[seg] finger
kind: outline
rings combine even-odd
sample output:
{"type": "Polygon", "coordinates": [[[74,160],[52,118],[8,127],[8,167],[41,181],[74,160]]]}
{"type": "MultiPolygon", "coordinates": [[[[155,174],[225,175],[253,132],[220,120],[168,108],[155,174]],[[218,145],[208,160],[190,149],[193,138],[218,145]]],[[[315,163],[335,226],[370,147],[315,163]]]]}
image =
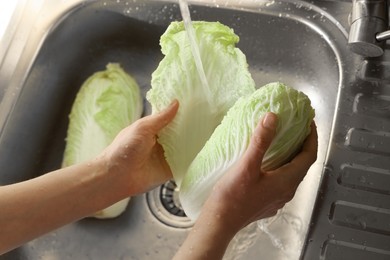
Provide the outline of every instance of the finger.
{"type": "Polygon", "coordinates": [[[155,114],[150,115],[147,117],[145,117],[145,120],[147,120],[148,127],[156,133],[158,132],[172,121],[176,114],[178,110],[179,106],[179,102],[175,99],[168,107],[159,112],[155,114]]]}
{"type": "Polygon", "coordinates": [[[303,145],[301,152],[292,160],[292,164],[297,167],[301,166],[300,167],[304,170],[304,169],[308,170],[312,164],[316,161],[317,157],[318,139],[317,130],[314,121],[311,125],[311,132],[309,136],[306,139],[303,145]]]}
{"type": "Polygon", "coordinates": [[[317,159],[318,137],[315,123],[313,122],[311,125],[311,133],[306,139],[303,145],[301,152],[294,157],[291,162],[280,168],[279,169],[283,172],[294,182],[298,184],[303,180],[307,172],[311,166],[317,159]]]}
{"type": "Polygon", "coordinates": [[[273,113],[267,113],[257,126],[254,131],[250,143],[244,156],[244,162],[247,166],[249,171],[258,173],[261,168],[262,161],[264,156],[272,141],[276,133],[277,123],[278,125],[278,120],[277,116],[273,113]]]}
{"type": "Polygon", "coordinates": [[[158,160],[158,165],[162,168],[158,169],[157,168],[160,177],[162,178],[162,182],[161,184],[165,182],[173,177],[172,174],[170,167],[165,158],[164,154],[164,150],[162,146],[158,143],[157,142],[154,148],[155,150],[155,159],[158,160]]]}

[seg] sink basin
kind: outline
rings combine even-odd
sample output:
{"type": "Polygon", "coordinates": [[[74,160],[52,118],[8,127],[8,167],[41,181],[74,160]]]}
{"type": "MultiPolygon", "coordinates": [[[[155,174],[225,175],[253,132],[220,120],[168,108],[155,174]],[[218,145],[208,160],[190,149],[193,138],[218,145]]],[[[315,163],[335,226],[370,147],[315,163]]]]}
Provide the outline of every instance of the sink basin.
{"type": "MultiPolygon", "coordinates": [[[[64,140],[66,133],[70,109],[76,94],[83,81],[94,72],[103,69],[108,62],[118,62],[137,80],[144,95],[150,87],[151,74],[162,58],[159,45],[159,38],[171,21],[181,19],[178,4],[170,1],[56,1],[45,1],[39,8],[28,2],[25,11],[29,17],[23,19],[15,31],[16,35],[29,27],[27,36],[21,39],[16,37],[12,39],[2,59],[0,70],[1,80],[0,85],[0,185],[10,184],[38,176],[60,167],[65,144],[64,140]]],[[[350,3],[319,1],[316,5],[303,1],[292,2],[287,0],[269,1],[191,1],[191,14],[193,20],[219,21],[233,28],[240,37],[239,48],[246,54],[250,70],[258,87],[273,81],[281,81],[302,91],[309,96],[316,111],[315,120],[318,128],[319,140],[318,158],[301,185],[295,197],[264,230],[255,223],[242,231],[232,243],[225,259],[297,259],[303,256],[303,250],[321,178],[325,172],[332,138],[336,137],[334,129],[338,106],[342,99],[341,91],[352,82],[356,59],[346,48],[347,40],[347,16],[351,8],[350,3]]],[[[188,233],[192,223],[183,213],[175,199],[175,185],[170,182],[149,193],[132,198],[124,214],[113,220],[86,219],[66,226],[26,244],[0,257],[6,259],[170,259],[174,254],[188,233]]],[[[149,105],[145,101],[145,114],[151,113],[149,105]]]]}

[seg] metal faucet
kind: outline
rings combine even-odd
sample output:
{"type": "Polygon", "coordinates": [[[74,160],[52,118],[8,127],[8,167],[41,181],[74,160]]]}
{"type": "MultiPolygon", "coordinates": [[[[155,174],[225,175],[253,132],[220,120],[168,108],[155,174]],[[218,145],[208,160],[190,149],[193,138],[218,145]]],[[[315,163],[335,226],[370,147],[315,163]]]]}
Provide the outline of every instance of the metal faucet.
{"type": "Polygon", "coordinates": [[[387,0],[352,0],[352,10],[350,18],[351,25],[348,42],[349,49],[354,52],[365,57],[377,57],[383,55],[384,51],[384,47],[387,39],[390,39],[390,30],[388,30],[389,20],[387,0]]]}

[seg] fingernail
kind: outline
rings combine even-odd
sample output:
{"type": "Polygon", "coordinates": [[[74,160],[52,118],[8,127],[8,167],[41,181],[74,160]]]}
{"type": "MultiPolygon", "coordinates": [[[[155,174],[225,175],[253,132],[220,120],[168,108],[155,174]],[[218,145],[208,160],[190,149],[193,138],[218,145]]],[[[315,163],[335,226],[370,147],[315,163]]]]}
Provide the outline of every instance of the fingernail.
{"type": "Polygon", "coordinates": [[[171,107],[177,105],[178,101],[177,99],[174,99],[170,104],[169,106],[171,107]]]}
{"type": "Polygon", "coordinates": [[[264,118],[262,123],[264,128],[271,129],[275,129],[277,126],[277,116],[275,114],[271,113],[267,113],[264,118]]]}
{"type": "Polygon", "coordinates": [[[163,109],[159,111],[158,110],[158,114],[165,112],[171,109],[178,104],[178,100],[176,99],[174,99],[168,106],[163,109]]]}

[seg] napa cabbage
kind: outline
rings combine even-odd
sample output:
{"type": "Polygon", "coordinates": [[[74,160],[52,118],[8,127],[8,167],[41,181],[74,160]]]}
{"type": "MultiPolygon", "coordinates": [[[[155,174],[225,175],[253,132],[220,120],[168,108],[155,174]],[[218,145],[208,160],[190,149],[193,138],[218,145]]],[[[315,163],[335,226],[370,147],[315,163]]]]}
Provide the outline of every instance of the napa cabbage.
{"type": "Polygon", "coordinates": [[[180,104],[178,112],[172,122],[159,133],[158,140],[164,149],[166,159],[172,171],[175,181],[179,187],[190,164],[212,134],[215,128],[219,125],[229,108],[242,96],[251,94],[255,89],[255,84],[248,70],[248,66],[245,55],[235,46],[239,39],[232,29],[218,22],[193,21],[193,25],[201,59],[209,88],[205,92],[191,51],[191,46],[183,22],[172,22],[160,39],[161,51],[165,55],[152,75],[151,87],[146,96],[152,107],[152,113],[156,113],[167,107],[176,98],[180,104]]]}
{"type": "Polygon", "coordinates": [[[202,149],[191,163],[180,188],[180,200],[187,215],[192,219],[196,219],[204,202],[209,195],[216,182],[235,165],[243,155],[248,146],[255,127],[267,112],[274,112],[278,117],[278,124],[275,137],[265,155],[262,164],[263,169],[268,170],[274,169],[288,162],[299,150],[310,131],[310,126],[315,114],[308,97],[303,93],[276,81],[258,89],[251,96],[240,98],[227,113],[222,122],[215,130],[202,149]]]}
{"type": "MultiPolygon", "coordinates": [[[[118,133],[124,128],[141,117],[143,110],[143,102],[137,82],[116,63],[110,63],[106,66],[106,70],[97,72],[92,75],[84,82],[79,91],[73,104],[69,118],[69,123],[66,140],[66,145],[62,165],[64,167],[79,163],[84,162],[93,158],[103,151],[113,140],[118,133]]],[[[116,217],[124,211],[130,198],[127,198],[93,215],[98,218],[107,218],[116,217]]]]}

